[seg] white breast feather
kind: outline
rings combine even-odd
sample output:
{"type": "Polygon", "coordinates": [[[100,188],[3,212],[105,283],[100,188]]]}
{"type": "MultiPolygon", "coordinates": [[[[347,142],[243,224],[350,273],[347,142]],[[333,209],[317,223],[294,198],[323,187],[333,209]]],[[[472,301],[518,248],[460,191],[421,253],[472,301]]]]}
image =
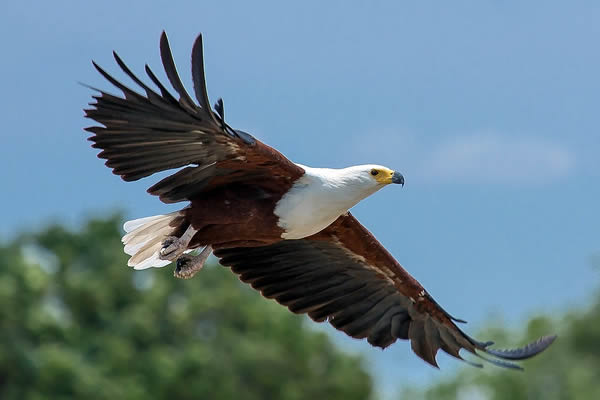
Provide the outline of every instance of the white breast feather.
{"type": "Polygon", "coordinates": [[[280,199],[275,208],[274,212],[279,218],[278,224],[284,231],[281,238],[288,239],[300,239],[317,233],[324,229],[361,200],[380,189],[382,185],[377,184],[375,180],[370,177],[368,172],[372,166],[363,166],[340,169],[312,168],[300,165],[305,171],[305,175],[298,179],[289,191],[280,199]]]}

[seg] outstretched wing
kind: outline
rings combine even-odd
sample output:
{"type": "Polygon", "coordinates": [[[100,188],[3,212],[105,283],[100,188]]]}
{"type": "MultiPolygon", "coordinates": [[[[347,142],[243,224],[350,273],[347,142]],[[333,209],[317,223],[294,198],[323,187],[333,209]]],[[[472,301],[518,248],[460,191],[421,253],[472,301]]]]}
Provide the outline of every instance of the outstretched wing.
{"type": "Polygon", "coordinates": [[[115,79],[95,63],[95,68],[111,83],[122,91],[124,97],[115,96],[97,89],[101,95],[93,96],[96,101],[86,111],[86,116],[103,125],[85,128],[94,134],[88,139],[94,142],[93,147],[102,149],[98,156],[107,160],[105,164],[126,181],[134,181],[161,171],[185,167],[154,185],[148,191],[167,203],[189,200],[202,192],[223,185],[239,182],[244,182],[284,192],[304,173],[303,169],[290,161],[277,151],[244,132],[232,129],[224,120],[223,101],[219,100],[215,106],[216,112],[211,111],[206,89],[201,34],[195,41],[192,53],[192,75],[197,105],[185,89],[177,73],[166,34],[163,32],[160,41],[161,57],[167,77],[180,98],[175,98],[159,80],[146,64],[145,71],[157,88],[158,92],[143,83],[125,64],[117,54],[113,53],[118,66],[144,91],[145,95],[137,93],[115,79]]]}
{"type": "MultiPolygon", "coordinates": [[[[410,340],[413,351],[427,362],[437,367],[436,354],[439,349],[462,360],[459,350],[463,349],[499,366],[511,368],[521,368],[515,364],[503,360],[522,360],[533,356],[546,349],[554,340],[555,336],[548,336],[521,348],[512,350],[494,350],[488,348],[493,342],[479,342],[468,336],[457,327],[456,322],[464,322],[454,318],[441,308],[417,281],[404,270],[367,229],[348,213],[318,234],[301,240],[286,240],[265,247],[217,249],[215,253],[222,265],[230,267],[242,280],[261,292],[263,296],[274,299],[294,313],[304,313],[317,322],[327,321],[336,328],[355,338],[366,339],[371,345],[385,348],[399,339],[410,340]],[[493,357],[485,357],[480,353],[485,353],[493,357]]],[[[477,366],[482,364],[470,363],[477,366]]]]}

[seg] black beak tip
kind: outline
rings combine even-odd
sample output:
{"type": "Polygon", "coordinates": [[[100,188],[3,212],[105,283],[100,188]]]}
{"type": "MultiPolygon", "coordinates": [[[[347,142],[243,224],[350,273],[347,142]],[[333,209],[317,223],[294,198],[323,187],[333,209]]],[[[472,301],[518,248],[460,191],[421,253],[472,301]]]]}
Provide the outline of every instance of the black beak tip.
{"type": "Polygon", "coordinates": [[[404,177],[401,173],[395,171],[392,177],[392,183],[397,184],[401,184],[403,187],[405,182],[404,177]]]}

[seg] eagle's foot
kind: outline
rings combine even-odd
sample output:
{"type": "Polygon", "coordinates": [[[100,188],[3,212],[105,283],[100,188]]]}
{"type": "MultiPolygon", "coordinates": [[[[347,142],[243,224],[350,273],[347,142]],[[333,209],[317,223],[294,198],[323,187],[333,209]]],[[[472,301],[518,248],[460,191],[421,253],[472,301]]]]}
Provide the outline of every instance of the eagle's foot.
{"type": "Polygon", "coordinates": [[[212,251],[212,247],[208,244],[197,256],[183,255],[177,259],[176,268],[174,272],[174,277],[182,279],[188,279],[192,278],[195,274],[203,268],[205,263],[212,251]]]}
{"type": "Polygon", "coordinates": [[[162,248],[159,253],[159,258],[162,260],[166,260],[170,261],[174,260],[183,254],[187,250],[190,243],[193,237],[198,231],[190,225],[181,237],[170,236],[165,239],[162,244],[162,248]]]}
{"type": "Polygon", "coordinates": [[[162,248],[160,252],[161,257],[161,259],[163,255],[167,255],[171,253],[172,249],[177,247],[178,246],[174,245],[178,240],[179,238],[175,236],[168,236],[162,243],[162,248]]]}

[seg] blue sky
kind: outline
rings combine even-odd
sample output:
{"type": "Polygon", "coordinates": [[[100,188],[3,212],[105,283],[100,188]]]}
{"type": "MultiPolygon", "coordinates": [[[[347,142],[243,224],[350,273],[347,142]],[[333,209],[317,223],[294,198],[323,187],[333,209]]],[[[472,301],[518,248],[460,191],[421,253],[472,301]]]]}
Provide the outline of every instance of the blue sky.
{"type": "MultiPolygon", "coordinates": [[[[374,162],[402,171],[406,178],[405,188],[389,187],[358,205],[353,212],[450,313],[470,321],[465,330],[473,333],[494,315],[515,326],[536,313],[563,310],[583,303],[597,286],[598,278],[588,259],[600,250],[599,233],[600,72],[600,5],[591,1],[555,2],[455,1],[452,5],[430,2],[378,1],[368,2],[177,2],[160,4],[139,1],[119,2],[21,2],[5,3],[0,20],[3,48],[0,69],[2,88],[0,165],[3,184],[0,238],[55,220],[75,224],[86,216],[123,208],[131,218],[157,214],[179,207],[166,206],[144,192],[154,179],[127,184],[111,174],[91,149],[82,128],[91,124],[81,116],[91,93],[77,81],[109,89],[89,63],[93,59],[112,72],[118,72],[110,52],[115,49],[140,76],[145,62],[163,77],[158,54],[159,33],[166,28],[182,77],[191,89],[189,69],[190,48],[198,32],[204,32],[208,91],[213,101],[223,96],[229,122],[279,149],[291,159],[307,165],[337,167],[374,162]]],[[[351,346],[369,355],[374,373],[381,377],[385,390],[409,382],[428,383],[460,366],[442,357],[442,374],[413,357],[406,342],[382,352],[361,344],[351,346]]]]}

